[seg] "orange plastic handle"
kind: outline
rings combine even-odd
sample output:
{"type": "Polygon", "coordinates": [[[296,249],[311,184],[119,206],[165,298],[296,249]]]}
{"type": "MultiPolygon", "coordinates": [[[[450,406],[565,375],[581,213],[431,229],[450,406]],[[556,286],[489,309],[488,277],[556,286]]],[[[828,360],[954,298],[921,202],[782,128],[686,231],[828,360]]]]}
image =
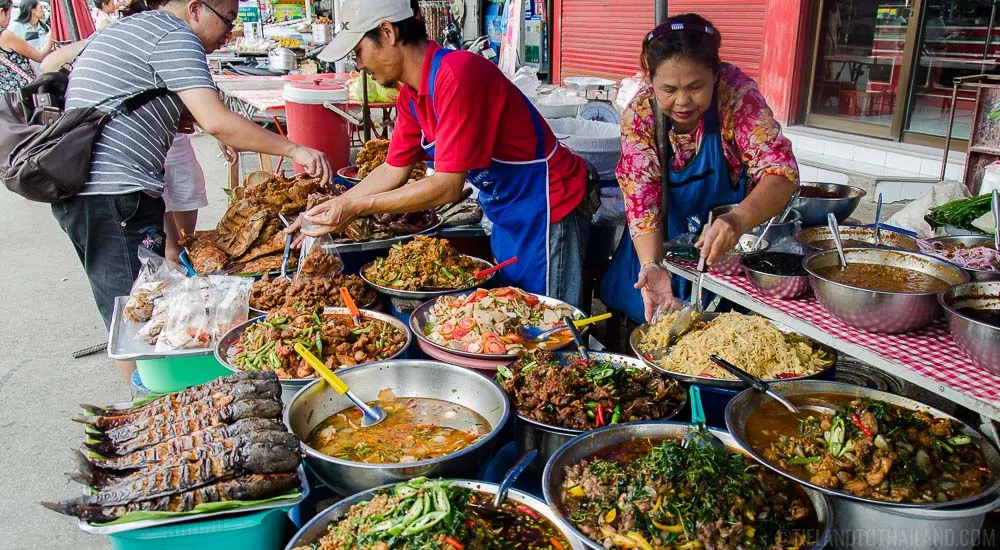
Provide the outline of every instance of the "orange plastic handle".
{"type": "Polygon", "coordinates": [[[340,292],[342,299],[349,311],[352,318],[356,324],[360,324],[360,312],[346,287],[340,287],[340,292]]]}

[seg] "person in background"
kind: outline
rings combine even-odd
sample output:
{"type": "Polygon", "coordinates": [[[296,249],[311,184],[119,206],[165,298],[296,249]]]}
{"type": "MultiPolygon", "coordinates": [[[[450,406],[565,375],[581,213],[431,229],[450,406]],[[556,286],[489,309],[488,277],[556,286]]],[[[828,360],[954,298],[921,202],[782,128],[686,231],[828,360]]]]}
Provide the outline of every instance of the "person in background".
{"type": "Polygon", "coordinates": [[[331,63],[354,53],[358,69],[367,69],[382,86],[399,83],[398,114],[386,161],[348,192],[312,208],[304,218],[322,229],[302,233],[313,235],[342,230],[358,216],[419,211],[459,200],[467,181],[479,189],[478,199],[493,226],[491,249],[498,263],[517,257],[519,261],[499,272],[500,282],[581,306],[583,265],[592,215],[598,203],[599,176],[580,157],[561,145],[534,106],[492,62],[469,52],[444,49],[428,38],[425,25],[409,0],[346,0],[340,13],[347,26],[318,57],[331,63]],[[434,175],[407,185],[414,164],[433,159],[434,175]]]}
{"type": "MultiPolygon", "coordinates": [[[[182,248],[178,242],[182,235],[192,235],[196,229],[199,209],[208,206],[206,183],[203,170],[192,146],[190,133],[178,132],[164,160],[164,195],[165,211],[164,228],[166,240],[165,249],[165,257],[172,262],[178,263],[182,248]]],[[[186,130],[193,132],[193,126],[186,130]]]]}
{"type": "MultiPolygon", "coordinates": [[[[8,29],[19,36],[39,51],[49,51],[52,47],[49,40],[50,29],[45,21],[47,17],[46,8],[39,0],[22,0],[19,7],[18,17],[8,25],[8,29]]],[[[31,61],[31,65],[37,74],[41,65],[36,61],[31,61]]]]}
{"type": "MultiPolygon", "coordinates": [[[[221,100],[208,66],[207,55],[228,41],[237,17],[238,0],[170,0],[158,8],[123,19],[87,40],[59,49],[56,56],[42,65],[44,71],[54,71],[75,58],[66,95],[66,109],[96,106],[109,111],[118,108],[125,100],[158,89],[161,94],[133,111],[112,117],[94,143],[89,181],[78,195],[52,206],[52,214],[70,239],[87,274],[98,310],[109,329],[115,296],[128,295],[141,267],[137,251],[142,247],[162,256],[164,252],[164,160],[178,130],[182,111],[187,108],[195,122],[207,133],[234,148],[291,158],[311,176],[327,184],[332,176],[329,162],[322,153],[294,143],[229,110],[221,100]]],[[[134,362],[116,362],[120,374],[127,384],[135,367],[134,362]]]]}
{"type": "Polygon", "coordinates": [[[707,235],[700,236],[696,244],[709,266],[735,247],[740,236],[782,211],[798,187],[799,176],[790,141],[782,135],[781,128],[753,80],[734,65],[720,61],[721,34],[710,22],[695,13],[671,17],[653,30],[643,39],[641,63],[649,82],[635,96],[622,117],[622,156],[616,172],[625,200],[630,239],[624,237],[600,288],[600,298],[611,309],[625,312],[635,323],[650,319],[657,306],[675,306],[681,288],[673,288],[669,271],[663,265],[663,242],[688,232],[687,219],[695,215],[704,222],[711,207],[739,203],[735,209],[714,219],[707,235]],[[666,212],[662,212],[661,164],[656,143],[655,108],[665,115],[672,156],[668,174],[666,212]]]}
{"type": "Polygon", "coordinates": [[[113,21],[112,16],[116,11],[116,7],[113,0],[94,0],[95,10],[91,11],[94,18],[95,26],[96,30],[100,30],[110,25],[113,21]]]}
{"type": "Polygon", "coordinates": [[[40,63],[51,50],[51,40],[41,49],[35,48],[16,33],[6,28],[10,22],[12,7],[10,0],[0,0],[0,91],[7,92],[16,92],[33,80],[37,73],[31,65],[32,61],[40,63]]]}

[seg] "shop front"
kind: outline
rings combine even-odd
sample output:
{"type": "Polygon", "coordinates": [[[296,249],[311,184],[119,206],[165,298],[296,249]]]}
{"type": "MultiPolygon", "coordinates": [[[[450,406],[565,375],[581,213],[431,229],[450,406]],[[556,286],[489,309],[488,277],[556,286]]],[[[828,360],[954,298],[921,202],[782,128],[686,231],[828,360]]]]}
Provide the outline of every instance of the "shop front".
{"type": "MultiPolygon", "coordinates": [[[[806,64],[808,92],[805,98],[805,125],[940,147],[947,133],[954,77],[997,73],[1000,50],[997,5],[989,0],[913,0],[908,2],[869,0],[823,0],[811,8],[813,54],[806,64]]],[[[968,140],[974,105],[973,93],[960,91],[955,101],[954,139],[968,140]]]]}

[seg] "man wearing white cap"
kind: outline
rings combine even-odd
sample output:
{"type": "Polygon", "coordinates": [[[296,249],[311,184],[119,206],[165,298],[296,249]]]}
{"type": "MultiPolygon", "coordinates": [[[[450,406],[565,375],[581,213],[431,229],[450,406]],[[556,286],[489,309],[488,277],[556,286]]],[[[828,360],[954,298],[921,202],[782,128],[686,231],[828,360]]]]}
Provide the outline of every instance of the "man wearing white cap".
{"type": "Polygon", "coordinates": [[[358,216],[419,211],[459,200],[466,180],[479,189],[479,201],[494,227],[490,242],[497,262],[517,257],[518,261],[500,272],[501,282],[580,305],[582,296],[582,266],[595,200],[597,181],[581,158],[559,144],[549,127],[524,95],[488,60],[469,52],[444,49],[429,38],[411,0],[346,0],[342,10],[344,22],[334,41],[320,54],[320,59],[332,62],[353,54],[359,69],[367,69],[381,85],[399,85],[398,114],[386,162],[345,194],[312,208],[305,219],[324,227],[313,235],[342,230],[358,216]],[[412,166],[424,160],[433,162],[434,175],[406,185],[412,166]]]}

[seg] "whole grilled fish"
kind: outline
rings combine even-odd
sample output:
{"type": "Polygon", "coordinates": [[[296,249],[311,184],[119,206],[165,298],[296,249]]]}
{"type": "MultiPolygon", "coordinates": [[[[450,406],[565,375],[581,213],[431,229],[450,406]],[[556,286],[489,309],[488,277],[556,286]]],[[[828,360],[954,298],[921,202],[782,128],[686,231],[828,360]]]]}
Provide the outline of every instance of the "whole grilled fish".
{"type": "Polygon", "coordinates": [[[229,386],[245,381],[277,381],[277,376],[271,371],[241,371],[181,391],[165,395],[139,406],[125,409],[107,408],[84,404],[80,406],[89,414],[96,416],[114,416],[129,415],[153,408],[159,408],[163,410],[171,409],[197,401],[229,386]]]}
{"type": "Polygon", "coordinates": [[[249,418],[274,419],[280,415],[282,406],[279,400],[251,400],[234,403],[221,410],[212,411],[209,415],[187,418],[172,424],[162,425],[138,434],[136,437],[122,441],[108,441],[105,434],[90,436],[100,441],[85,444],[88,448],[105,456],[121,456],[162,443],[177,437],[191,434],[212,426],[226,424],[249,418]]]}
{"type": "Polygon", "coordinates": [[[143,476],[147,476],[156,471],[176,466],[206,462],[220,457],[225,464],[242,468],[249,473],[280,473],[290,471],[297,467],[298,461],[291,460],[292,456],[300,458],[298,438],[287,432],[267,431],[254,433],[230,439],[220,439],[212,441],[205,445],[166,455],[158,461],[145,464],[134,470],[107,470],[94,466],[80,451],[74,455],[79,471],[71,475],[71,479],[96,489],[102,489],[130,482],[143,476]]]}
{"type": "Polygon", "coordinates": [[[167,413],[110,429],[97,436],[97,438],[117,442],[123,442],[137,437],[144,433],[191,419],[198,419],[206,422],[205,426],[218,423],[227,423],[246,418],[276,418],[281,415],[282,407],[281,400],[271,398],[269,399],[250,399],[228,403],[216,409],[206,402],[196,402],[167,413]]]}
{"type": "Polygon", "coordinates": [[[86,496],[58,503],[42,502],[42,505],[51,510],[92,522],[106,522],[118,519],[131,512],[140,511],[159,511],[180,512],[189,511],[204,503],[238,500],[260,500],[280,495],[299,487],[299,480],[296,472],[283,474],[255,474],[231,479],[172,495],[129,502],[123,504],[107,506],[88,502],[86,496]]]}
{"type": "Polygon", "coordinates": [[[180,436],[124,456],[117,457],[90,459],[89,461],[93,467],[103,470],[125,470],[141,468],[161,462],[172,455],[202,446],[209,445],[216,441],[239,438],[245,436],[257,436],[269,432],[285,433],[285,426],[274,420],[252,418],[242,420],[230,425],[217,424],[187,435],[180,436]]]}
{"type": "Polygon", "coordinates": [[[107,487],[96,493],[87,496],[82,502],[89,504],[108,505],[121,505],[141,500],[146,500],[179,493],[208,484],[250,473],[272,473],[295,471],[301,459],[298,449],[290,449],[283,447],[258,447],[251,453],[232,451],[217,456],[210,455],[199,461],[154,469],[124,478],[120,483],[107,487]],[[260,469],[261,472],[250,471],[250,466],[260,469]]]}
{"type": "Polygon", "coordinates": [[[183,415],[195,414],[203,410],[222,407],[234,402],[250,399],[259,399],[280,398],[281,386],[277,380],[246,380],[224,386],[198,399],[180,406],[170,401],[164,401],[155,406],[142,408],[138,411],[119,414],[92,416],[76,416],[73,421],[90,425],[104,431],[130,424],[134,424],[158,417],[165,417],[169,423],[171,418],[179,418],[183,415]]]}

